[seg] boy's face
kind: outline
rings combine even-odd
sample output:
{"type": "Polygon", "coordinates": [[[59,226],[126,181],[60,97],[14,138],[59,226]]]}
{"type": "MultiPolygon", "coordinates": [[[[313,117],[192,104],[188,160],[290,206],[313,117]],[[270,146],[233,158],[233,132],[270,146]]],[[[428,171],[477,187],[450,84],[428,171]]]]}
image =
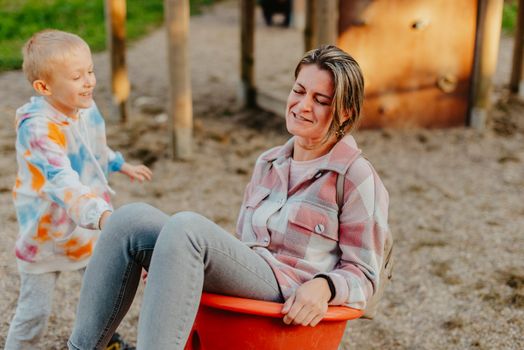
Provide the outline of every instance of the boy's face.
{"type": "Polygon", "coordinates": [[[89,108],[93,102],[93,90],[96,84],[96,79],[91,54],[88,48],[79,48],[72,51],[71,55],[61,63],[54,63],[54,67],[52,71],[52,76],[44,82],[46,90],[42,93],[50,104],[61,112],[70,117],[76,117],[79,108],[89,108]]]}

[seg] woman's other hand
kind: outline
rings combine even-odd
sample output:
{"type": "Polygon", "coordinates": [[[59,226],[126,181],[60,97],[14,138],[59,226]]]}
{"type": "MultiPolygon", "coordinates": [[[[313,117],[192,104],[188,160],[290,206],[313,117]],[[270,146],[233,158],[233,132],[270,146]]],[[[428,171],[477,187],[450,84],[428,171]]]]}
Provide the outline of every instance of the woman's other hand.
{"type": "Polygon", "coordinates": [[[285,302],[281,312],[285,315],[283,319],[284,323],[307,326],[316,326],[322,319],[326,313],[328,308],[328,301],[332,295],[328,284],[326,280],[322,278],[315,278],[306,282],[296,289],[295,291],[285,302]]]}

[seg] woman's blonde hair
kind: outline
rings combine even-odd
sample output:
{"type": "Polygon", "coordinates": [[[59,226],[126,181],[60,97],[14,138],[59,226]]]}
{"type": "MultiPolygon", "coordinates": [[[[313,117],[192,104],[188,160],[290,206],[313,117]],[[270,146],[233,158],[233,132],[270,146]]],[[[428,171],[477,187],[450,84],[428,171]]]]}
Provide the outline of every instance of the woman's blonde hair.
{"type": "Polygon", "coordinates": [[[89,51],[89,47],[83,39],[74,34],[57,30],[48,29],[36,33],[26,42],[22,50],[23,58],[23,71],[31,84],[36,80],[41,79],[52,79],[52,71],[56,65],[62,62],[69,57],[72,53],[80,48],[87,48],[89,51]]]}
{"type": "Polygon", "coordinates": [[[337,47],[332,45],[324,45],[316,49],[306,52],[295,68],[295,80],[304,66],[314,64],[320,69],[330,72],[333,80],[334,88],[334,97],[332,101],[332,121],[328,131],[324,139],[325,143],[334,133],[339,140],[346,133],[348,133],[358,126],[364,95],[364,81],[362,72],[359,65],[353,57],[337,47]],[[341,116],[348,115],[349,119],[345,122],[341,124],[341,116]]]}

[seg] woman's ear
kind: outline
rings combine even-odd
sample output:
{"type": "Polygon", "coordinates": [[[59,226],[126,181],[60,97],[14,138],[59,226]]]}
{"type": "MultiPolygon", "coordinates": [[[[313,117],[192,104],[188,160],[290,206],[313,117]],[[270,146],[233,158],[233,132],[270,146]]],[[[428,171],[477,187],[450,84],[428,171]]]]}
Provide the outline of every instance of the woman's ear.
{"type": "Polygon", "coordinates": [[[40,95],[47,96],[51,95],[51,91],[49,86],[44,80],[38,79],[33,82],[32,85],[36,92],[40,94],[40,95]]]}
{"type": "Polygon", "coordinates": [[[349,120],[350,120],[353,113],[353,110],[350,110],[343,112],[340,118],[340,125],[342,125],[348,121],[349,120]]]}

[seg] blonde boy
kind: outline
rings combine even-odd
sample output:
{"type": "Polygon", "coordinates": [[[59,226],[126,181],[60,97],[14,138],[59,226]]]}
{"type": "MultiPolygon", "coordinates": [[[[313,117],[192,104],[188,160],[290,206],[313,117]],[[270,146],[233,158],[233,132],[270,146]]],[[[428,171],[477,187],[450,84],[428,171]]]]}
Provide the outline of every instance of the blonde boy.
{"type": "Polygon", "coordinates": [[[55,30],[46,30],[35,34],[25,45],[23,51],[23,70],[38,95],[17,110],[16,117],[17,136],[16,147],[18,170],[13,194],[19,227],[19,233],[15,250],[21,281],[18,305],[10,327],[6,342],[6,350],[35,349],[45,330],[51,307],[56,280],[61,271],[82,270],[87,264],[105,220],[111,212],[110,196],[113,192],[106,181],[110,172],[118,171],[140,181],[151,179],[152,172],[144,165],[133,166],[125,162],[121,154],[113,151],[107,146],[104,121],[93,100],[93,90],[96,84],[92,58],[88,45],[77,35],[55,30]]]}

